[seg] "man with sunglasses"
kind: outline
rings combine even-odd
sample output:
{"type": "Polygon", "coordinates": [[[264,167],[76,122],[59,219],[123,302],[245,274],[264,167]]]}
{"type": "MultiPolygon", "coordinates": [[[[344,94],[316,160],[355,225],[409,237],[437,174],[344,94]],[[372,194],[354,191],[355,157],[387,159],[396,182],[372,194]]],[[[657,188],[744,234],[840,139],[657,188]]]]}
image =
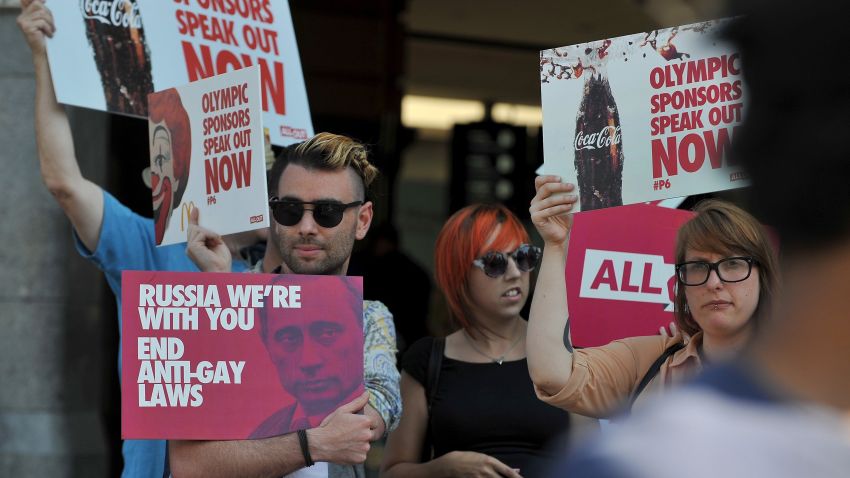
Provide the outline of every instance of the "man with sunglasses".
{"type": "MultiPolygon", "coordinates": [[[[395,366],[395,332],[391,314],[382,303],[364,300],[363,322],[364,332],[364,376],[368,397],[367,405],[365,395],[337,409],[317,427],[271,438],[247,441],[213,442],[179,441],[171,443],[171,465],[175,475],[214,477],[239,476],[362,476],[362,465],[371,442],[394,428],[401,413],[398,371],[395,366]],[[311,465],[315,462],[327,462],[327,469],[311,465]]],[[[372,220],[372,203],[366,199],[366,190],[379,171],[368,162],[366,148],[350,138],[321,132],[306,142],[284,148],[277,158],[268,175],[271,214],[274,218],[265,255],[256,268],[255,272],[327,275],[346,274],[354,242],[365,237],[372,220]]],[[[187,253],[201,270],[223,272],[230,271],[230,254],[217,234],[198,225],[198,215],[194,213],[191,220],[187,253]]]]}

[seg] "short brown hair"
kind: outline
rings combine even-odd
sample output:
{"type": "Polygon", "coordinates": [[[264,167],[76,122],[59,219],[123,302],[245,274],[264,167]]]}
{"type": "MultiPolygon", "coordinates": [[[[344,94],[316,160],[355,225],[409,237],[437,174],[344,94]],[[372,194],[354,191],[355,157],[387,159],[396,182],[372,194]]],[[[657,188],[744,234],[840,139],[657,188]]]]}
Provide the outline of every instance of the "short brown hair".
{"type": "MultiPolygon", "coordinates": [[[[728,255],[739,255],[752,257],[758,267],[760,291],[758,305],[751,320],[756,328],[770,313],[770,309],[779,281],[779,272],[776,253],[763,227],[752,215],[740,208],[725,201],[713,199],[700,202],[694,209],[696,216],[681,227],[678,232],[675,255],[676,264],[684,262],[688,249],[728,255]]],[[[675,298],[675,321],[680,330],[692,335],[701,330],[688,309],[685,294],[685,286],[678,281],[675,298]]]]}
{"type": "Polygon", "coordinates": [[[332,171],[345,169],[350,167],[361,180],[362,194],[365,198],[366,192],[379,173],[378,169],[368,161],[368,151],[365,145],[349,137],[325,132],[317,134],[307,141],[283,148],[277,157],[268,175],[269,196],[276,196],[277,186],[285,168],[290,164],[295,164],[305,168],[332,171]]]}

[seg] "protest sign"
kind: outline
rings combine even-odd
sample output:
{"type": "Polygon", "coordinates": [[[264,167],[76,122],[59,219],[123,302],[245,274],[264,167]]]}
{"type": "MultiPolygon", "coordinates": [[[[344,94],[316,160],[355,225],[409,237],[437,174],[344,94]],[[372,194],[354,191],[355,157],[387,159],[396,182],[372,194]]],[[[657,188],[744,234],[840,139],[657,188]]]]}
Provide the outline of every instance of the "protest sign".
{"type": "Polygon", "coordinates": [[[208,0],[81,0],[49,3],[57,26],[55,37],[48,42],[48,54],[58,102],[140,117],[147,117],[146,94],[254,65],[258,66],[261,74],[264,120],[272,144],[285,145],[306,139],[314,134],[299,55],[287,1],[258,0],[225,2],[208,0]]]}
{"type": "Polygon", "coordinates": [[[192,209],[199,208],[201,224],[223,235],[267,227],[269,223],[263,128],[259,96],[259,69],[254,66],[176,88],[168,89],[149,95],[149,131],[151,182],[156,245],[167,245],[186,241],[189,218],[192,209]]]}
{"type": "Polygon", "coordinates": [[[261,438],[317,426],[325,416],[363,393],[363,322],[362,277],[287,275],[153,272],[125,271],[122,275],[122,437],[126,439],[232,439],[261,438]]]}
{"type": "MultiPolygon", "coordinates": [[[[52,38],[47,41],[48,58],[57,100],[62,103],[134,116],[143,117],[147,116],[147,95],[155,90],[151,70],[151,57],[147,42],[151,32],[144,28],[137,0],[82,0],[77,1],[51,1],[48,6],[53,14],[56,30],[52,38]]],[[[162,88],[176,85],[157,85],[162,88]]]]}
{"type": "Polygon", "coordinates": [[[587,210],[730,189],[747,185],[745,174],[739,166],[730,163],[730,145],[745,114],[746,90],[743,85],[741,55],[729,44],[718,39],[717,33],[728,20],[718,20],[542,51],[540,55],[541,92],[542,96],[545,170],[577,185],[580,201],[578,210],[587,210]]]}
{"type": "Polygon", "coordinates": [[[676,234],[681,225],[693,217],[693,212],[642,204],[616,208],[594,211],[575,215],[570,240],[566,269],[567,299],[569,307],[571,336],[574,345],[585,347],[603,345],[620,338],[658,334],[659,327],[666,326],[674,320],[673,307],[676,283],[674,265],[676,234]]]}
{"type": "Polygon", "coordinates": [[[150,33],[148,42],[153,60],[153,74],[155,85],[163,84],[174,85],[181,84],[253,65],[260,68],[264,122],[273,144],[285,145],[304,140],[314,135],[300,59],[288,3],[287,1],[261,0],[222,2],[209,0],[183,0],[163,2],[159,0],[138,0],[144,21],[156,26],[156,32],[150,33]]]}

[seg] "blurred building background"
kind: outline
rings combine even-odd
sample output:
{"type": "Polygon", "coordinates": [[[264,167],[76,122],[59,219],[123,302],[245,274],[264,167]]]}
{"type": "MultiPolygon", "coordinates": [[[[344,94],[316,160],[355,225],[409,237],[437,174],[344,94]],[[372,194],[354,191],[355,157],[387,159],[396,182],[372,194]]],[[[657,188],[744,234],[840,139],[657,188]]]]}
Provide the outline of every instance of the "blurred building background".
{"type": "MultiPolygon", "coordinates": [[[[350,135],[369,144],[383,176],[376,189],[376,226],[393,225],[397,252],[431,275],[433,242],[440,227],[451,212],[471,201],[500,200],[526,218],[533,171],[542,162],[538,54],[540,50],[720,17],[719,2],[704,0],[531,0],[520,2],[509,0],[291,0],[291,7],[315,129],[350,135]]],[[[34,85],[29,51],[16,25],[18,0],[0,0],[0,140],[0,189],[6,193],[2,202],[0,266],[0,476],[117,477],[121,467],[117,357],[118,333],[114,300],[99,272],[74,252],[70,225],[40,180],[33,128],[34,85]]],[[[140,178],[148,160],[146,122],[69,107],[79,161],[84,175],[99,183],[135,211],[150,216],[150,193],[140,178]]],[[[354,267],[370,283],[370,266],[386,247],[374,243],[360,245],[354,267]]],[[[444,307],[431,289],[424,300],[431,303],[426,330],[439,334],[446,329],[444,307]]],[[[405,323],[398,328],[411,330],[408,342],[424,328],[405,323]]]]}

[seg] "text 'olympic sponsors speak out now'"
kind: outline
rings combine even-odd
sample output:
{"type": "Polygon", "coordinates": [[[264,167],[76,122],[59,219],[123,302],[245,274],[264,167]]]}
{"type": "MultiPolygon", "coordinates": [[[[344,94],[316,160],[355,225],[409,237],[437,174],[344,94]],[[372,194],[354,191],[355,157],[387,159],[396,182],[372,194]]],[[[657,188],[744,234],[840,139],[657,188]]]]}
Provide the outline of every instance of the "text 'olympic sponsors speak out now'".
{"type": "Polygon", "coordinates": [[[544,121],[544,170],[577,185],[581,211],[697,194],[745,186],[746,182],[739,166],[730,162],[730,144],[745,113],[746,98],[740,54],[716,35],[728,20],[717,20],[541,51],[540,74],[544,121]]]}
{"type": "Polygon", "coordinates": [[[148,117],[147,96],[151,93],[253,66],[260,70],[261,112],[271,143],[283,146],[314,135],[300,59],[287,1],[269,0],[68,0],[49,4],[57,26],[56,35],[47,42],[48,53],[57,99],[62,103],[139,117],[148,117]]]}
{"type": "Polygon", "coordinates": [[[157,244],[164,245],[186,241],[186,229],[192,209],[199,208],[202,225],[222,234],[229,234],[251,230],[268,225],[263,131],[264,119],[260,105],[260,76],[257,66],[231,72],[151,94],[149,98],[150,111],[149,128],[151,159],[152,193],[157,244]],[[171,214],[176,209],[180,214],[171,214]]]}

